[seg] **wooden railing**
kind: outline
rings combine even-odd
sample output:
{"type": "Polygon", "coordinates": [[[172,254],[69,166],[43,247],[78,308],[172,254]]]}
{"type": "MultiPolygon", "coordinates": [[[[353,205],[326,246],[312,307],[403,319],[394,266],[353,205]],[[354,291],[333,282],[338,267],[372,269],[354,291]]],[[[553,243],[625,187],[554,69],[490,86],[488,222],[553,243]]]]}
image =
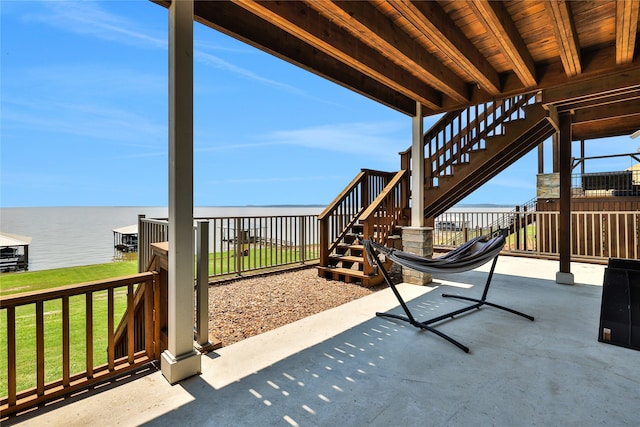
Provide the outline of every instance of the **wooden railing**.
{"type": "MultiPolygon", "coordinates": [[[[424,134],[426,186],[431,187],[438,185],[438,177],[452,174],[453,165],[468,162],[470,152],[484,148],[485,138],[503,133],[503,126],[506,122],[524,117],[524,106],[534,103],[536,99],[535,94],[528,94],[472,106],[466,109],[448,113],[424,134]]],[[[411,158],[411,148],[401,153],[401,168],[407,169],[411,158]]]]}
{"type": "MultiPolygon", "coordinates": [[[[282,215],[276,216],[212,217],[194,217],[195,222],[208,221],[209,260],[208,277],[217,277],[229,275],[241,275],[246,272],[284,267],[288,265],[301,264],[318,260],[320,256],[320,244],[318,215],[282,215]]],[[[151,219],[139,217],[139,269],[143,271],[147,269],[152,255],[152,244],[168,240],[169,225],[166,219],[151,219]]]]}
{"type": "Polygon", "coordinates": [[[168,241],[169,235],[169,228],[167,219],[155,219],[147,218],[143,215],[138,215],[138,272],[146,272],[153,257],[151,244],[168,241]]]}
{"type": "MultiPolygon", "coordinates": [[[[404,185],[408,180],[408,170],[402,170],[397,172],[384,189],[360,216],[360,221],[363,225],[363,235],[365,239],[372,238],[378,242],[386,245],[390,236],[395,230],[404,216],[408,203],[408,195],[404,190],[404,185]]],[[[375,267],[370,264],[367,257],[364,257],[364,262],[363,271],[365,275],[372,275],[375,267]]]]}
{"type": "MultiPolygon", "coordinates": [[[[507,242],[505,251],[514,253],[556,259],[558,255],[559,229],[559,212],[519,211],[489,212],[447,212],[436,218],[433,237],[434,249],[447,250],[460,245],[475,236],[499,233],[504,234],[507,242]]],[[[571,255],[573,260],[580,261],[606,262],[610,258],[640,259],[640,212],[619,211],[603,212],[571,212],[571,255]]]]}
{"type": "Polygon", "coordinates": [[[146,272],[130,276],[0,297],[1,322],[4,327],[6,355],[0,379],[1,394],[0,405],[2,417],[64,395],[98,381],[104,380],[157,359],[158,331],[154,324],[154,311],[159,312],[159,299],[154,289],[158,275],[154,272],[146,272]],[[124,316],[127,324],[134,326],[127,329],[126,336],[118,340],[116,327],[124,316]],[[136,290],[140,299],[139,306],[143,307],[144,316],[134,316],[136,290]],[[143,331],[141,348],[136,349],[136,330],[143,331]],[[118,354],[117,346],[118,341],[126,343],[123,354],[118,354]]]}
{"type": "MultiPolygon", "coordinates": [[[[359,220],[360,216],[378,196],[384,189],[394,175],[394,173],[383,172],[363,169],[323,212],[318,217],[320,228],[320,265],[329,265],[329,256],[352,226],[359,220]]],[[[409,197],[405,195],[405,201],[409,197]]]]}

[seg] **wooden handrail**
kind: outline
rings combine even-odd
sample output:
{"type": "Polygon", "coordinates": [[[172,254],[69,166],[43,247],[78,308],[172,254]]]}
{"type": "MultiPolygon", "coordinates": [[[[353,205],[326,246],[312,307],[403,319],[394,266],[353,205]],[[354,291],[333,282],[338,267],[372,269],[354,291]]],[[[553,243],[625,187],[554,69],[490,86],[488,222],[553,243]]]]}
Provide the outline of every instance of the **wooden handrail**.
{"type": "Polygon", "coordinates": [[[7,331],[7,395],[0,399],[0,416],[4,417],[88,386],[99,380],[104,380],[157,359],[159,355],[155,350],[159,335],[154,324],[155,313],[160,312],[159,299],[155,296],[159,273],[152,271],[123,277],[66,286],[52,289],[0,296],[0,310],[6,311],[7,331]],[[17,345],[16,332],[19,321],[24,315],[16,316],[28,306],[35,306],[35,329],[36,379],[35,386],[28,388],[20,384],[17,367],[17,345]],[[107,291],[107,334],[106,363],[95,366],[94,361],[94,346],[98,337],[94,331],[94,318],[97,314],[94,310],[94,293],[107,291]],[[115,315],[115,289],[126,288],[126,306],[125,317],[129,325],[134,325],[123,338],[127,343],[126,354],[115,356],[115,315]],[[72,307],[84,310],[85,341],[80,354],[73,352],[70,336],[70,323],[72,307]],[[61,346],[61,378],[50,380],[45,376],[45,363],[48,373],[52,368],[47,357],[53,350],[48,345],[61,346]],[[60,325],[46,323],[54,321],[45,316],[45,304],[59,301],[61,305],[60,325]],[[134,328],[144,330],[144,349],[134,350],[134,328]],[[71,373],[71,361],[85,359],[86,369],[78,373],[71,373]],[[134,291],[138,293],[143,315],[134,316],[134,291]],[[54,343],[45,339],[45,331],[59,331],[61,338],[54,343]],[[76,298],[72,306],[69,299],[84,296],[84,301],[76,298]]]}
{"type": "MultiPolygon", "coordinates": [[[[371,204],[367,208],[360,217],[360,221],[363,225],[363,233],[365,239],[374,238],[378,243],[386,244],[391,233],[396,227],[402,217],[404,209],[408,206],[408,196],[404,192],[404,185],[408,180],[408,170],[402,170],[397,172],[394,176],[371,204]]],[[[364,257],[363,271],[365,275],[372,275],[374,272],[374,267],[369,262],[368,257],[364,257]]]]}
{"type": "Polygon", "coordinates": [[[327,216],[331,215],[341,203],[345,200],[348,195],[352,193],[357,186],[361,183],[366,176],[365,170],[361,170],[356,176],[342,191],[319,215],[318,218],[320,221],[324,220],[327,216]]]}
{"type": "Polygon", "coordinates": [[[350,183],[318,217],[320,224],[320,265],[324,266],[328,265],[329,255],[337,246],[340,241],[350,229],[358,220],[361,214],[385,187],[394,173],[362,169],[350,183]]]}
{"type": "Polygon", "coordinates": [[[55,288],[21,293],[8,295],[0,295],[0,310],[11,306],[16,307],[16,306],[56,299],[99,291],[106,290],[110,288],[125,286],[132,283],[134,284],[139,283],[153,277],[155,272],[145,272],[113,279],[108,279],[64,286],[55,288]]]}

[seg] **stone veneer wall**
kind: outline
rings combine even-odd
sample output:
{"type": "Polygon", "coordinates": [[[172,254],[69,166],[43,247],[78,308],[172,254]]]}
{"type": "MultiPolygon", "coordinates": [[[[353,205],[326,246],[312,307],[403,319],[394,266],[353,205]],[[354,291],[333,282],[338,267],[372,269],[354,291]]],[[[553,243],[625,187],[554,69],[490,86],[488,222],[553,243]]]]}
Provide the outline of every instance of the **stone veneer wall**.
{"type": "MultiPolygon", "coordinates": [[[[403,227],[402,232],[402,236],[403,250],[424,257],[431,258],[433,254],[433,227],[403,227]]],[[[402,267],[403,281],[411,284],[424,285],[432,282],[432,274],[424,273],[402,267]]]]}

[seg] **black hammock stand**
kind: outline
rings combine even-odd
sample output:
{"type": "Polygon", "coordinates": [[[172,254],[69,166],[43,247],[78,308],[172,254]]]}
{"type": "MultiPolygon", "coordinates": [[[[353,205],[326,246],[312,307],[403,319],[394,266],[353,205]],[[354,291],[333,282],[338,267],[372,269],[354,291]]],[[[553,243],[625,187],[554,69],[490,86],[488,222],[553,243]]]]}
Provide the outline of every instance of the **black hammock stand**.
{"type": "Polygon", "coordinates": [[[440,257],[431,259],[400,250],[388,248],[375,242],[370,239],[362,241],[369,261],[381,271],[385,280],[393,292],[407,316],[376,312],[377,316],[401,320],[409,323],[413,326],[433,333],[443,338],[468,353],[470,349],[449,336],[430,326],[435,323],[481,307],[485,305],[507,311],[534,321],[533,317],[507,307],[492,303],[486,300],[498,256],[505,244],[505,237],[501,235],[491,238],[487,236],[481,236],[470,240],[461,246],[440,257]],[[379,257],[378,253],[382,254],[387,258],[407,268],[426,273],[453,273],[467,271],[478,267],[492,260],[493,261],[481,299],[443,293],[443,297],[454,298],[474,302],[472,305],[423,321],[417,321],[412,314],[393,282],[379,257]]]}

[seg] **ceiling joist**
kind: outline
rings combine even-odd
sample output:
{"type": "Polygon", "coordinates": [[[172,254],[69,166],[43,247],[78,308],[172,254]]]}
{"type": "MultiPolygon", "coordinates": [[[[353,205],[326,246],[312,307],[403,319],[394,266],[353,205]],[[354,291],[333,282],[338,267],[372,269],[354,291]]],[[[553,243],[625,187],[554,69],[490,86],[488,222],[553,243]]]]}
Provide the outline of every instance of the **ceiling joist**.
{"type": "Polygon", "coordinates": [[[467,83],[452,73],[436,58],[405,33],[397,30],[393,23],[379,12],[369,3],[361,1],[351,2],[342,2],[308,1],[307,5],[337,25],[346,27],[356,37],[360,38],[373,49],[378,49],[387,57],[414,74],[456,102],[465,102],[469,100],[469,89],[467,83]]]}
{"type": "Polygon", "coordinates": [[[638,25],[638,21],[640,13],[640,1],[632,1],[625,0],[616,2],[616,64],[627,64],[632,62],[634,57],[636,40],[638,25]]]}
{"type": "Polygon", "coordinates": [[[553,26],[555,35],[559,48],[558,49],[563,66],[568,77],[576,76],[582,72],[580,60],[580,52],[577,35],[573,21],[569,2],[562,0],[551,0],[545,3],[545,7],[548,12],[550,18],[555,25],[553,26]]]}
{"type": "Polygon", "coordinates": [[[440,106],[441,96],[435,89],[417,78],[406,70],[398,66],[359,40],[355,40],[342,29],[333,25],[304,4],[299,2],[255,2],[251,0],[233,0],[234,3],[250,12],[258,15],[272,24],[281,28],[303,41],[347,64],[360,72],[421,103],[431,109],[436,109],[440,106]]]}
{"type": "Polygon", "coordinates": [[[486,30],[497,42],[499,48],[510,63],[513,70],[525,87],[533,87],[537,84],[534,61],[531,55],[510,16],[505,9],[504,5],[500,2],[484,0],[473,0],[469,3],[477,19],[482,22],[486,30]]]}
{"type": "Polygon", "coordinates": [[[434,45],[438,47],[442,53],[467,72],[474,83],[491,95],[498,95],[501,87],[499,75],[488,62],[436,2],[413,2],[405,0],[391,2],[385,1],[396,10],[434,45]]]}
{"type": "MultiPolygon", "coordinates": [[[[285,1],[253,0],[211,1],[194,0],[195,20],[409,116],[415,116],[419,104],[424,116],[452,111],[517,95],[539,91],[550,113],[572,111],[581,122],[575,124],[575,131],[583,133],[618,134],[633,126],[640,127],[637,99],[640,92],[640,58],[637,54],[640,0],[530,0],[526,1],[452,0],[423,1],[419,0],[289,0],[285,1]]],[[[170,0],[152,0],[166,7],[170,5],[170,0]]]]}

